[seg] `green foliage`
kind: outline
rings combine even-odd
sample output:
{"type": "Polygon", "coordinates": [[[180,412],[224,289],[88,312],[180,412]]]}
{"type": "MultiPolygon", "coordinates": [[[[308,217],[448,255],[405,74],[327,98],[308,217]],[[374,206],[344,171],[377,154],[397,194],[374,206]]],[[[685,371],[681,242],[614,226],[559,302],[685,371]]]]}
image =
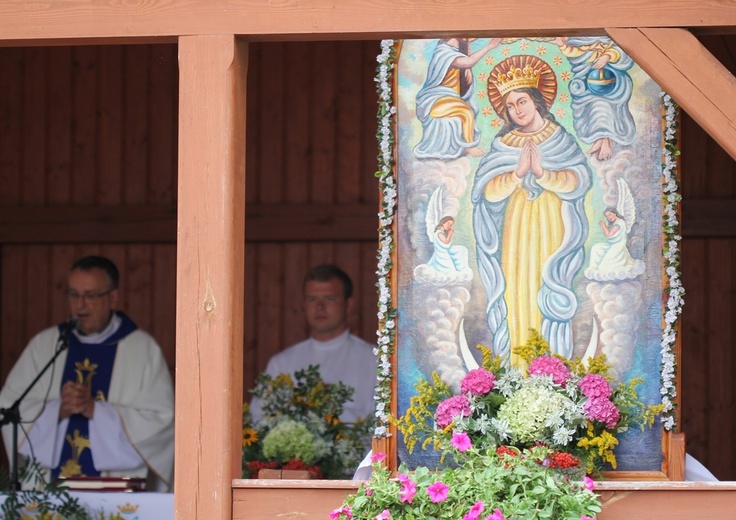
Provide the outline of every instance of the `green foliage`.
{"type": "Polygon", "coordinates": [[[10,477],[5,467],[0,474],[0,489],[8,495],[0,510],[3,519],[8,520],[46,519],[50,518],[64,520],[91,520],[90,516],[76,498],[71,497],[68,489],[53,482],[47,482],[45,478],[45,471],[36,460],[30,459],[20,472],[19,477],[21,481],[32,485],[33,489],[14,491],[10,477]]]}
{"type": "Polygon", "coordinates": [[[636,378],[620,385],[608,373],[611,367],[603,354],[584,361],[577,359],[570,360],[550,355],[548,344],[538,332],[531,329],[529,342],[513,350],[524,361],[524,367],[501,366],[485,347],[478,346],[483,354],[483,366],[467,374],[459,386],[465,389],[456,396],[437,374],[432,374],[431,381],[421,380],[415,384],[415,392],[404,415],[394,420],[408,450],[446,449],[455,433],[464,431],[479,450],[492,450],[500,446],[530,447],[538,443],[569,453],[581,460],[581,466],[594,475],[609,465],[615,469],[617,462],[613,451],[618,442],[617,437],[631,426],[650,427],[663,409],[662,405],[645,405],[637,395],[636,388],[642,381],[636,378]]]}
{"type": "Polygon", "coordinates": [[[601,509],[599,499],[592,489],[592,481],[582,482],[564,471],[549,467],[549,458],[554,452],[547,447],[536,446],[526,450],[505,453],[483,452],[471,449],[463,453],[456,450],[451,454],[459,463],[457,467],[445,468],[439,473],[420,466],[411,474],[402,465],[398,481],[391,478],[388,470],[381,463],[374,463],[372,479],[360,488],[356,494],[348,497],[341,508],[333,512],[332,518],[349,519],[348,511],[354,520],[371,520],[388,511],[391,518],[416,519],[457,520],[468,514],[473,506],[484,511],[478,518],[485,518],[495,513],[494,519],[530,519],[579,520],[583,517],[594,517],[601,509]],[[446,499],[438,502],[433,501],[428,488],[439,481],[449,488],[446,499]],[[414,495],[411,491],[412,485],[417,489],[414,495]]]}
{"type": "Polygon", "coordinates": [[[342,383],[328,384],[321,379],[318,366],[310,366],[306,369],[296,372],[293,379],[287,373],[273,377],[263,373],[259,378],[252,395],[260,398],[264,417],[254,424],[248,406],[243,407],[243,478],[254,478],[261,468],[309,469],[327,478],[343,478],[351,476],[369,448],[372,418],[362,419],[350,424],[341,421],[339,417],[347,401],[351,399],[354,392],[353,388],[342,383]]]}

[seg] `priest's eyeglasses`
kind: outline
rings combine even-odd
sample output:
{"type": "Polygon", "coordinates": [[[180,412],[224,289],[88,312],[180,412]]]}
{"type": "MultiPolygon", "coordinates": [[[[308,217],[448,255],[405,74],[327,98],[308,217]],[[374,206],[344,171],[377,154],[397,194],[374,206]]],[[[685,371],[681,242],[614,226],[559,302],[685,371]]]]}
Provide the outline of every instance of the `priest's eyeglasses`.
{"type": "Polygon", "coordinates": [[[115,289],[113,288],[101,293],[90,292],[86,292],[82,294],[72,290],[66,290],[66,296],[69,301],[75,303],[82,300],[89,304],[93,304],[103,297],[111,293],[115,289]]]}

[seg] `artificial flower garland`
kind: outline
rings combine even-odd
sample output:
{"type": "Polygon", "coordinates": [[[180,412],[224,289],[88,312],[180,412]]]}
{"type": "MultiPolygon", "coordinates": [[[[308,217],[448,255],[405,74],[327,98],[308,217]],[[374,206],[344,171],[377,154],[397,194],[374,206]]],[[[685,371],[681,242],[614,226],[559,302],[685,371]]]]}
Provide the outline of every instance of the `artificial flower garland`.
{"type": "Polygon", "coordinates": [[[683,238],[679,235],[678,204],[682,198],[678,190],[677,163],[676,157],[681,153],[677,149],[676,129],[678,118],[678,107],[668,94],[662,93],[665,115],[663,162],[662,168],[664,209],[663,222],[664,244],[664,269],[669,281],[667,305],[663,317],[665,324],[661,341],[661,390],[662,402],[665,407],[662,413],[662,425],[668,432],[676,427],[676,411],[674,401],[677,394],[675,384],[676,368],[676,347],[677,321],[682,310],[684,290],[679,277],[679,241],[683,238]]]}
{"type": "Polygon", "coordinates": [[[393,265],[392,254],[394,247],[394,239],[393,226],[397,193],[394,173],[393,128],[396,108],[393,104],[392,87],[392,75],[395,59],[394,40],[382,40],[381,45],[382,52],[377,58],[379,65],[377,70],[378,114],[379,127],[377,137],[379,144],[379,168],[375,175],[379,180],[382,197],[381,210],[379,214],[379,243],[377,273],[378,277],[378,318],[379,322],[377,346],[373,351],[379,358],[375,398],[376,406],[376,426],[374,432],[374,438],[389,437],[389,415],[391,399],[391,359],[394,349],[396,325],[396,309],[393,304],[390,277],[393,265]]]}
{"type": "MultiPolygon", "coordinates": [[[[379,358],[375,401],[377,422],[373,437],[380,438],[390,435],[388,428],[391,397],[391,357],[394,351],[396,327],[396,309],[393,303],[390,279],[393,263],[394,236],[393,229],[397,192],[394,171],[394,124],[396,108],[393,104],[392,87],[392,78],[396,57],[393,40],[381,40],[381,53],[377,57],[378,66],[376,79],[378,96],[378,117],[379,167],[376,173],[382,195],[381,211],[379,215],[378,286],[378,317],[379,323],[377,347],[373,351],[379,358]]],[[[677,139],[676,134],[678,107],[668,94],[662,93],[665,112],[663,163],[662,167],[664,203],[664,269],[669,282],[667,307],[664,312],[664,327],[661,340],[661,388],[662,402],[665,406],[662,415],[662,425],[668,432],[676,427],[676,413],[674,401],[677,394],[675,382],[676,370],[676,324],[682,309],[684,292],[679,276],[679,227],[678,204],[681,199],[677,176],[677,139]]]]}

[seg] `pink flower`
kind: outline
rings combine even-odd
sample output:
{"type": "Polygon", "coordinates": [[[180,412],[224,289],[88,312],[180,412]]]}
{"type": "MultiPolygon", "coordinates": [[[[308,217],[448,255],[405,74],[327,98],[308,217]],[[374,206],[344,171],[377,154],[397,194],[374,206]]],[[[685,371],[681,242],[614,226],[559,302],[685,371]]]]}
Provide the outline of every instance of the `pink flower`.
{"type": "Polygon", "coordinates": [[[442,482],[438,481],[429,486],[427,489],[427,492],[431,500],[436,503],[442,502],[446,500],[449,492],[449,487],[442,482]]]}
{"type": "Polygon", "coordinates": [[[590,398],[601,398],[608,399],[612,394],[612,390],[608,381],[603,376],[596,374],[586,374],[580,381],[578,385],[584,395],[590,398]]]}
{"type": "Polygon", "coordinates": [[[591,398],[584,405],[584,412],[587,419],[592,420],[596,420],[605,424],[606,428],[614,428],[620,419],[620,413],[618,409],[610,400],[602,398],[591,398]]]}
{"type": "Polygon", "coordinates": [[[471,441],[468,435],[464,431],[459,433],[454,433],[451,442],[451,444],[461,452],[464,452],[468,450],[472,447],[471,441]]]}
{"type": "Polygon", "coordinates": [[[496,508],[493,513],[493,514],[485,518],[485,520],[506,520],[506,519],[501,512],[500,509],[496,508]]]}
{"type": "Polygon", "coordinates": [[[478,501],[472,507],[468,513],[464,516],[462,520],[478,520],[480,516],[484,509],[484,505],[482,501],[478,501]]]}
{"type": "Polygon", "coordinates": [[[587,490],[592,491],[594,490],[594,480],[590,478],[587,474],[584,478],[584,485],[587,490]]]}
{"type": "Polygon", "coordinates": [[[348,518],[352,518],[352,514],[350,508],[348,507],[341,507],[343,508],[336,509],[329,513],[329,517],[331,520],[335,520],[339,518],[341,514],[345,514],[348,518]]]}
{"type": "Polygon", "coordinates": [[[387,457],[388,456],[384,453],[380,452],[377,452],[371,455],[371,462],[374,463],[380,462],[384,461],[387,457]]]}
{"type": "Polygon", "coordinates": [[[388,509],[384,509],[383,511],[374,518],[374,520],[389,520],[391,517],[390,510],[388,509]]]}
{"type": "Polygon", "coordinates": [[[469,416],[471,412],[469,402],[465,395],[457,395],[449,398],[439,403],[435,414],[435,418],[438,426],[443,429],[450,425],[455,417],[465,417],[469,416]]]}
{"type": "Polygon", "coordinates": [[[579,520],[597,520],[593,517],[590,517],[583,515],[581,515],[581,519],[579,520]]]}
{"type": "Polygon", "coordinates": [[[402,486],[402,488],[400,491],[400,501],[403,502],[412,503],[417,491],[415,482],[411,480],[408,476],[403,474],[399,474],[398,479],[402,486]]]}
{"type": "Polygon", "coordinates": [[[488,371],[483,368],[478,368],[468,372],[461,382],[461,391],[464,393],[469,393],[475,395],[484,395],[494,388],[495,381],[495,377],[493,373],[488,371]]]}
{"type": "Polygon", "coordinates": [[[546,356],[541,356],[533,360],[529,367],[529,376],[538,376],[543,375],[552,376],[553,382],[558,385],[565,387],[567,380],[570,378],[571,374],[569,370],[562,361],[554,357],[546,356]]]}

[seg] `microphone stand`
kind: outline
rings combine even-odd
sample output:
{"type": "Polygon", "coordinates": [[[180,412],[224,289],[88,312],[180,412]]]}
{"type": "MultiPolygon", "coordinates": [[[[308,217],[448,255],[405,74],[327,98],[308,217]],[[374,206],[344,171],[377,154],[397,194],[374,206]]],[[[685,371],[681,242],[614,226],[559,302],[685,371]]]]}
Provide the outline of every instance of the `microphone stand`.
{"type": "Polygon", "coordinates": [[[21,490],[18,474],[18,427],[21,421],[20,412],[20,405],[22,401],[49,368],[53,365],[60,354],[68,348],[68,334],[71,333],[72,328],[67,326],[62,331],[59,338],[56,351],[54,355],[37,375],[26,389],[16,401],[8,408],[0,409],[2,416],[0,420],[0,426],[12,423],[12,446],[11,469],[11,484],[13,492],[21,490]]]}

